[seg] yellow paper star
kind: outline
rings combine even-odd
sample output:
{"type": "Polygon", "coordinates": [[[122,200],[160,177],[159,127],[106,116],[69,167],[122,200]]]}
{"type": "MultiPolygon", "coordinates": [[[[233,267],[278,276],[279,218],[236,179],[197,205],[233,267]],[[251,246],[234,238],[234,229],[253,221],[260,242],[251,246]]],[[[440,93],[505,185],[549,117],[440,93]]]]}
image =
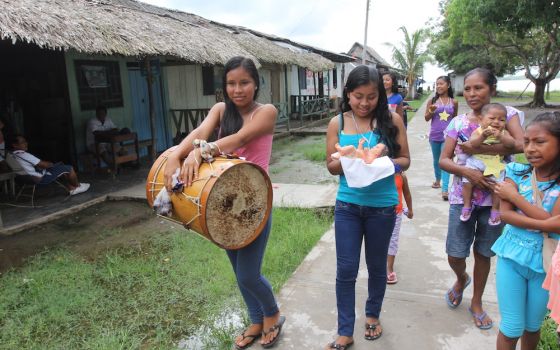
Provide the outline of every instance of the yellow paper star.
{"type": "Polygon", "coordinates": [[[448,114],[444,109],[444,111],[439,113],[440,120],[445,121],[447,121],[450,116],[450,114],[448,114]]]}
{"type": "Polygon", "coordinates": [[[484,172],[484,176],[488,176],[492,175],[499,179],[501,171],[505,170],[505,166],[501,160],[501,156],[497,155],[476,155],[485,164],[486,168],[484,172]]]}

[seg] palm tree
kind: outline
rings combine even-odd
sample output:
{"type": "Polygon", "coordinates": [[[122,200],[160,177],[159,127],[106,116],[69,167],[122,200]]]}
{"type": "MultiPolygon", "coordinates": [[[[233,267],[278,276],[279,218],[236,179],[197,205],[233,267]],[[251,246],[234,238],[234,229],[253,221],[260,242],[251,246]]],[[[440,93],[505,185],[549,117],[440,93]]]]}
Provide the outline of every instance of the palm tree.
{"type": "Polygon", "coordinates": [[[386,43],[393,48],[393,60],[400,69],[405,73],[408,86],[408,92],[407,96],[410,98],[414,98],[414,84],[416,77],[422,74],[424,63],[432,61],[432,57],[428,54],[424,44],[428,37],[425,31],[421,29],[416,31],[410,36],[406,27],[402,26],[398,29],[404,33],[404,41],[401,42],[398,47],[390,43],[386,43]]]}

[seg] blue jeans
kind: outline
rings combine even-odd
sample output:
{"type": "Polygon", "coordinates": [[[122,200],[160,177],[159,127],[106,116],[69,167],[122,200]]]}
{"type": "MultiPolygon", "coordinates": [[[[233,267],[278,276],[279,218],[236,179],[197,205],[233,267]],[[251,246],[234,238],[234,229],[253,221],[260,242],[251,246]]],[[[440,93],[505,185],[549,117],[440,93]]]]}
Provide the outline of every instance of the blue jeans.
{"type": "Polygon", "coordinates": [[[338,335],[343,336],[353,336],[355,317],[355,285],[359,267],[362,239],[365,244],[365,254],[368,271],[368,297],[365,307],[365,317],[379,318],[386,287],[387,273],[386,269],[388,248],[396,218],[395,206],[377,208],[353,204],[337,200],[335,208],[335,233],[337,262],[336,283],[336,292],[338,315],[338,335]]]}
{"type": "Polygon", "coordinates": [[[265,277],[261,275],[261,267],[264,254],[271,228],[271,224],[272,218],[270,218],[263,230],[257,239],[247,246],[238,250],[226,250],[234,271],[240,291],[247,307],[250,320],[255,324],[263,324],[263,317],[270,317],[275,315],[279,310],[270,284],[265,277]]]}
{"type": "Polygon", "coordinates": [[[443,192],[448,192],[448,185],[450,176],[449,173],[443,170],[439,166],[439,161],[442,149],[444,142],[430,141],[431,151],[432,149],[433,161],[434,173],[436,181],[442,181],[441,187],[443,192]]]}

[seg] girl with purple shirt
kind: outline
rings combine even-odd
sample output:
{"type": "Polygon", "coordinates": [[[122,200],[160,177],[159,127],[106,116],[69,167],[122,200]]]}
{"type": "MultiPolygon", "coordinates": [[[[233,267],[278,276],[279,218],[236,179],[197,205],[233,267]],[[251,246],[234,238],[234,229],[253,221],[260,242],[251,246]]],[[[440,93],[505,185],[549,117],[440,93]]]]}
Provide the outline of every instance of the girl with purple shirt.
{"type": "Polygon", "coordinates": [[[444,142],[444,131],[452,120],[457,115],[458,109],[458,102],[452,97],[454,97],[449,76],[439,76],[436,81],[436,92],[434,97],[428,101],[426,108],[425,117],[425,121],[431,121],[429,140],[433,157],[433,163],[435,178],[432,188],[442,188],[442,200],[448,200],[448,193],[449,173],[441,170],[438,163],[444,142]]]}

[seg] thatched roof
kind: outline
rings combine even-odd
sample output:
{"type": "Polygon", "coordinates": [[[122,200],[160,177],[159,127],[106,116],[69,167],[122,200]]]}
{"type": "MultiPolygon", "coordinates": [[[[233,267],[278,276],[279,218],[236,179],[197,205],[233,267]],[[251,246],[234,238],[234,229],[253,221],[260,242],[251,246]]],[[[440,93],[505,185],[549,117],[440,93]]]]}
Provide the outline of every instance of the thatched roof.
{"type": "Polygon", "coordinates": [[[287,48],[278,46],[272,41],[245,31],[238,32],[198,16],[179,11],[170,10],[132,0],[0,0],[0,39],[33,43],[43,48],[69,50],[94,54],[118,55],[143,57],[148,56],[166,56],[203,64],[222,65],[230,58],[239,55],[249,57],[260,63],[294,64],[315,71],[325,70],[335,66],[330,60],[309,52],[295,52],[287,48]]]}

